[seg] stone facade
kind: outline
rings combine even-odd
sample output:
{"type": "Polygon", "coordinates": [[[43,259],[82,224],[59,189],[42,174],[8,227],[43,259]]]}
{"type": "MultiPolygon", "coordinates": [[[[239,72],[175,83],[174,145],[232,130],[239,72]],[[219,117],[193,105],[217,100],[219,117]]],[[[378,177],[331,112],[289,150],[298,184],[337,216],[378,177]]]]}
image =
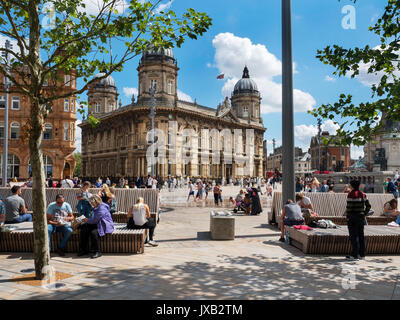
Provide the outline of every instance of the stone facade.
{"type": "MultiPolygon", "coordinates": [[[[54,101],[52,105],[52,111],[45,120],[45,126],[43,134],[42,149],[44,159],[45,173],[46,177],[52,176],[56,179],[61,179],[67,175],[72,175],[76,162],[73,153],[75,149],[76,100],[74,96],[54,101]]],[[[8,177],[24,180],[31,176],[31,171],[29,162],[30,156],[28,141],[24,137],[24,128],[30,117],[30,99],[26,96],[18,92],[14,86],[11,86],[9,95],[8,148],[8,177]]],[[[5,98],[4,75],[0,79],[0,176],[2,170],[4,135],[4,112],[6,104],[5,98]]],[[[73,70],[69,76],[59,71],[58,77],[63,80],[63,89],[57,89],[56,94],[70,92],[76,88],[76,80],[73,70]]],[[[48,90],[52,90],[51,85],[48,85],[48,90]]],[[[56,86],[61,86],[61,83],[56,86]]]]}
{"type": "MultiPolygon", "coordinates": [[[[254,129],[254,144],[249,145],[254,151],[254,165],[251,176],[263,176],[263,136],[265,131],[260,114],[260,104],[261,98],[254,81],[250,79],[247,67],[244,71],[243,79],[239,81],[231,99],[227,98],[216,109],[189,102],[179,100],[177,82],[179,68],[171,50],[147,51],[142,57],[138,67],[139,85],[137,101],[132,96],[132,103],[114,110],[104,105],[111,99],[115,103],[116,92],[113,79],[109,77],[99,86],[95,85],[88,90],[89,102],[98,101],[97,112],[92,113],[101,121],[98,127],[92,127],[86,120],[79,125],[82,129],[82,171],[84,177],[110,176],[117,177],[147,176],[150,172],[146,154],[150,145],[147,141],[147,133],[151,130],[150,107],[151,100],[150,91],[151,84],[156,86],[155,99],[155,114],[154,127],[163,131],[167,141],[167,162],[155,165],[155,175],[164,179],[170,176],[189,176],[215,178],[244,177],[243,165],[224,163],[223,151],[221,151],[221,164],[211,164],[212,155],[215,147],[209,137],[202,134],[203,129],[227,130],[233,134],[234,129],[243,129],[243,146],[246,147],[246,129],[254,129]],[[169,127],[172,122],[176,122],[178,137],[177,150],[183,147],[182,137],[184,129],[193,129],[198,135],[198,159],[188,164],[176,163],[169,158],[172,147],[172,137],[168,135],[169,127]],[[208,164],[201,163],[202,148],[210,151],[208,164]],[[107,89],[107,99],[96,99],[104,94],[107,89]]],[[[221,146],[224,138],[219,136],[221,146]]],[[[89,110],[95,110],[91,104],[89,110]]]]}
{"type": "Polygon", "coordinates": [[[400,122],[394,122],[383,117],[382,129],[382,133],[374,137],[372,141],[368,142],[364,147],[365,164],[369,171],[377,170],[378,171],[394,171],[400,168],[400,122]],[[380,152],[383,156],[383,161],[378,161],[380,152]],[[382,149],[384,150],[384,154],[382,153],[382,149]],[[378,162],[382,162],[382,164],[378,164],[378,162]]]}

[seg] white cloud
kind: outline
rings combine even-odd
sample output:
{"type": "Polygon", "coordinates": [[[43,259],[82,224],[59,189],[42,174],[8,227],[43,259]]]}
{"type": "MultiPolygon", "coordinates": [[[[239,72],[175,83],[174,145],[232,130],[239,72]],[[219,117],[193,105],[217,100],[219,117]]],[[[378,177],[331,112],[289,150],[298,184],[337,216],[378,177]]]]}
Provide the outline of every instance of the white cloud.
{"type": "Polygon", "coordinates": [[[336,80],[336,79],[332,77],[327,75],[324,80],[328,82],[335,82],[336,80]]]}
{"type": "Polygon", "coordinates": [[[156,8],[154,12],[157,14],[158,14],[163,11],[164,12],[168,10],[171,6],[174,0],[171,0],[164,4],[161,4],[156,8]]]}
{"type": "MultiPolygon", "coordinates": [[[[231,33],[220,33],[212,41],[216,50],[215,55],[215,65],[219,70],[220,74],[225,74],[225,83],[222,89],[223,96],[230,96],[237,81],[241,79],[244,66],[247,65],[251,77],[256,83],[262,97],[261,113],[281,112],[282,98],[282,85],[273,79],[282,74],[282,65],[280,60],[273,54],[269,52],[265,45],[257,44],[253,44],[249,38],[240,38],[231,33]]],[[[304,112],[312,109],[316,102],[312,95],[294,88],[294,107],[296,112],[304,112]]],[[[296,64],[292,64],[296,74],[296,64]]]]}
{"type": "Polygon", "coordinates": [[[177,91],[178,97],[178,99],[182,101],[193,102],[193,101],[192,97],[179,90],[177,91]]]}
{"type": "MultiPolygon", "coordinates": [[[[368,69],[371,67],[372,63],[360,63],[359,66],[359,74],[355,78],[364,85],[370,87],[375,84],[379,84],[381,77],[385,75],[385,71],[381,71],[374,73],[368,73],[368,69]]],[[[400,77],[400,71],[398,70],[399,66],[399,63],[397,63],[397,67],[395,72],[394,73],[395,77],[400,77]]],[[[388,82],[393,82],[393,77],[389,77],[388,82]]],[[[373,48],[376,49],[380,49],[380,45],[373,48]]],[[[350,77],[351,73],[347,73],[346,77],[350,77]]],[[[396,53],[400,55],[400,52],[396,53]]]]}
{"type": "MultiPolygon", "coordinates": [[[[85,8],[82,8],[87,14],[98,15],[100,11],[103,7],[104,5],[104,1],[102,0],[84,0],[82,1],[85,5],[85,8]]],[[[127,0],[116,0],[116,2],[112,7],[113,10],[117,10],[119,14],[123,14],[125,11],[129,6],[129,4],[125,1],[127,0]]]]}
{"type": "MultiPolygon", "coordinates": [[[[295,126],[295,130],[294,130],[296,141],[296,145],[300,147],[305,150],[309,148],[311,140],[311,138],[317,135],[318,133],[318,127],[315,125],[297,125],[299,126],[295,126]]],[[[332,120],[328,120],[321,125],[321,130],[324,131],[328,131],[330,135],[335,135],[337,130],[339,127],[339,125],[335,124],[332,120]]]]}
{"type": "Polygon", "coordinates": [[[364,157],[364,153],[363,146],[359,147],[357,147],[353,145],[351,145],[350,153],[351,157],[351,159],[356,159],[357,161],[360,157],[364,157]]]}
{"type": "Polygon", "coordinates": [[[125,87],[124,86],[123,91],[124,95],[128,98],[130,99],[133,96],[131,95],[135,95],[135,99],[138,95],[138,90],[137,88],[125,87]]]}
{"type": "Polygon", "coordinates": [[[81,152],[82,140],[82,135],[81,128],[77,126],[82,123],[82,121],[78,119],[77,119],[75,123],[75,148],[76,146],[75,152],[81,152]]]}

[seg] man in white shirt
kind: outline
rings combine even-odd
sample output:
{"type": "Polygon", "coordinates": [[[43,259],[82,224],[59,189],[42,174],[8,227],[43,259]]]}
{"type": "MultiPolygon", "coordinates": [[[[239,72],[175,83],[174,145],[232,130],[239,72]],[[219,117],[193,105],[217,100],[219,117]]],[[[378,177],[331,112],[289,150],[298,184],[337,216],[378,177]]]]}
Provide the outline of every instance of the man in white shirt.
{"type": "Polygon", "coordinates": [[[73,182],[70,178],[70,176],[66,176],[66,178],[61,181],[61,187],[64,188],[72,188],[74,187],[74,183],[73,182]]]}
{"type": "Polygon", "coordinates": [[[157,185],[157,181],[156,178],[152,178],[152,182],[151,180],[152,185],[152,189],[156,189],[157,185]]]}

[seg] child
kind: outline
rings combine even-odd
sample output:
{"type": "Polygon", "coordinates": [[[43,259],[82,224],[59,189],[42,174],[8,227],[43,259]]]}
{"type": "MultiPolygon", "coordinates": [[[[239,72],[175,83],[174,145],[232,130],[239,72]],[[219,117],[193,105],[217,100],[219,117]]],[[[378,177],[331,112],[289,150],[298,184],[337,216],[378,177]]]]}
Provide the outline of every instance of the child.
{"type": "Polygon", "coordinates": [[[88,192],[89,188],[91,187],[91,183],[87,181],[85,181],[82,186],[82,188],[78,191],[77,195],[77,199],[79,200],[76,208],[80,216],[83,215],[88,219],[91,215],[91,211],[92,207],[89,201],[89,199],[92,195],[92,194],[88,192]]]}

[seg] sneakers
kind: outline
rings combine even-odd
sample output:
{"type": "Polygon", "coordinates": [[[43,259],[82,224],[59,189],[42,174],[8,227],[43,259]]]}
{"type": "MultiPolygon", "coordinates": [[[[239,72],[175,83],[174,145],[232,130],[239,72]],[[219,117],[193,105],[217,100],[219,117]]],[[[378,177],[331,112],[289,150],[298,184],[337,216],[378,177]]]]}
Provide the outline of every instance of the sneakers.
{"type": "Polygon", "coordinates": [[[346,256],[346,259],[350,261],[359,261],[359,258],[356,258],[350,255],[346,256]]]}
{"type": "Polygon", "coordinates": [[[388,226],[393,227],[399,227],[399,223],[398,225],[397,223],[393,221],[389,223],[388,222],[388,226]]]}
{"type": "Polygon", "coordinates": [[[93,259],[94,259],[98,258],[102,256],[101,252],[96,252],[95,254],[90,257],[93,259]]]}
{"type": "Polygon", "coordinates": [[[147,243],[154,247],[158,246],[158,242],[157,244],[154,240],[151,240],[147,243]]]}
{"type": "Polygon", "coordinates": [[[285,242],[285,238],[284,237],[280,237],[279,241],[281,242],[285,242]]]}
{"type": "Polygon", "coordinates": [[[365,256],[358,256],[358,259],[361,260],[365,260],[365,256]]]}

